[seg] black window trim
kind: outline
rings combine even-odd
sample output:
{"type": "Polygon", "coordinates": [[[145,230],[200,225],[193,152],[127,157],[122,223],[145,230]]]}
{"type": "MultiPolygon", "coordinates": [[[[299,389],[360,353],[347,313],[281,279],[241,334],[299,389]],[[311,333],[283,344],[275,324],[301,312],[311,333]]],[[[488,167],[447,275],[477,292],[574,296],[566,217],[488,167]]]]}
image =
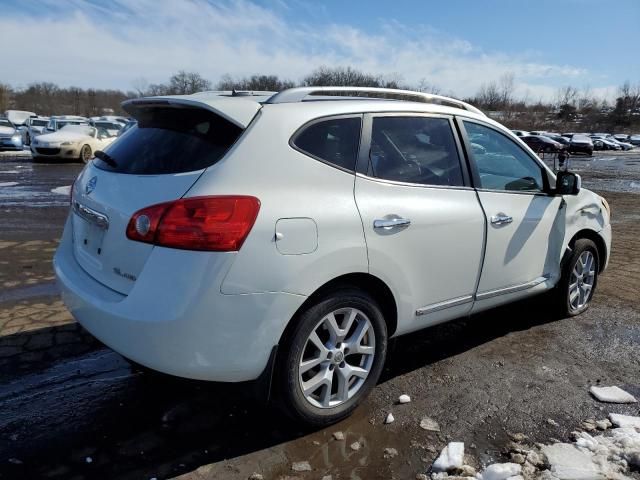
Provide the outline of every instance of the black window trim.
{"type": "MultiPolygon", "coordinates": [[[[513,138],[491,124],[481,121],[475,118],[456,115],[455,119],[466,152],[466,156],[470,171],[474,189],[479,192],[491,192],[523,195],[544,196],[554,196],[550,183],[549,171],[542,161],[535,155],[533,155],[520,145],[513,138]],[[541,170],[544,185],[542,191],[501,190],[497,189],[482,188],[476,164],[473,155],[470,143],[464,122],[476,123],[493,131],[503,136],[509,140],[538,165],[541,170]]],[[[513,134],[514,138],[520,139],[513,134]]]]}
{"type": "Polygon", "coordinates": [[[364,122],[362,113],[351,113],[347,114],[334,114],[315,118],[305,123],[297,129],[289,139],[289,146],[293,149],[306,156],[332,167],[347,173],[354,175],[357,169],[362,144],[363,130],[363,126],[364,122]],[[300,135],[308,128],[318,123],[339,119],[347,119],[350,118],[360,118],[360,127],[359,138],[357,144],[357,151],[353,169],[346,168],[319,157],[298,147],[295,142],[300,135]]]}
{"type": "Polygon", "coordinates": [[[453,115],[420,111],[389,111],[387,112],[372,112],[364,113],[363,130],[361,137],[362,138],[357,165],[357,176],[378,182],[404,186],[441,189],[468,190],[473,190],[470,176],[466,162],[462,143],[461,143],[453,115]],[[377,117],[412,117],[443,118],[449,121],[450,126],[456,147],[463,180],[463,185],[456,186],[450,185],[433,185],[420,183],[406,182],[375,177],[368,175],[369,167],[373,119],[377,117]]]}

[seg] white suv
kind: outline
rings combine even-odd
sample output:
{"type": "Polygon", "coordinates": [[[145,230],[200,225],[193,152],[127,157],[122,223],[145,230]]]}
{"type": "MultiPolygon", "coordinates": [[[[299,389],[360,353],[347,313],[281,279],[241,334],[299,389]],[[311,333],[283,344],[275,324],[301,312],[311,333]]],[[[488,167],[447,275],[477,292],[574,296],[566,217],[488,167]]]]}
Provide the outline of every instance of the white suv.
{"type": "Polygon", "coordinates": [[[549,307],[569,316],[586,310],[609,257],[611,234],[607,201],[580,186],[580,177],[566,171],[555,176],[519,138],[472,106],[453,99],[407,91],[360,88],[308,87],[273,93],[220,92],[129,100],[122,107],[139,122],[85,167],[72,188],[72,207],[54,263],[65,303],[80,323],[111,348],[140,364],[169,374],[198,379],[232,382],[266,379],[286,411],[305,422],[317,425],[332,423],[349,414],[378,381],[390,338],[549,290],[549,307]]]}

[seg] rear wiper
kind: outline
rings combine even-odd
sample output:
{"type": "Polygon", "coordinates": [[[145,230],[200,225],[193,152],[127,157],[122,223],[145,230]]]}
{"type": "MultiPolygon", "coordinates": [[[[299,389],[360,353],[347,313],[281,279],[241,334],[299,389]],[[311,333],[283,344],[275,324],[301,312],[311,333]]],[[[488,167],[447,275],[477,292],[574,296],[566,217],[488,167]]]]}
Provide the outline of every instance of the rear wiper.
{"type": "Polygon", "coordinates": [[[108,154],[100,150],[96,150],[94,153],[94,157],[98,158],[106,163],[110,166],[114,168],[117,168],[117,163],[113,157],[112,157],[108,154]]]}

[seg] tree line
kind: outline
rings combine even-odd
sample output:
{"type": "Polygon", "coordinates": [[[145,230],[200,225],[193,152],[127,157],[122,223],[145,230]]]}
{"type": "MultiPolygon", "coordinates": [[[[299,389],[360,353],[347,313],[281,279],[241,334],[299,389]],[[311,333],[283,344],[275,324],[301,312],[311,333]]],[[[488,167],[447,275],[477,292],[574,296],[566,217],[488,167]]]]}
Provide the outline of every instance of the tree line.
{"type": "MultiPolygon", "coordinates": [[[[107,113],[124,114],[119,104],[126,99],[145,96],[166,95],[181,95],[210,90],[278,91],[297,86],[322,86],[329,85],[398,88],[456,97],[454,92],[445,91],[425,78],[413,85],[403,81],[400,75],[387,76],[364,72],[351,67],[323,67],[318,68],[298,81],[281,78],[277,75],[254,75],[243,77],[223,75],[215,84],[196,72],[181,71],[171,76],[166,83],[149,83],[143,78],[134,79],[129,91],[110,89],[85,89],[77,87],[62,87],[50,82],[35,82],[23,88],[15,88],[0,81],[0,112],[10,109],[33,111],[41,115],[80,115],[93,116],[107,113]]],[[[554,99],[545,101],[538,99],[516,97],[516,85],[514,74],[506,74],[497,79],[482,85],[475,95],[464,99],[511,128],[542,130],[605,131],[609,130],[630,131],[640,130],[640,82],[633,84],[627,81],[618,88],[615,103],[609,104],[606,100],[598,98],[589,88],[579,89],[572,86],[559,88],[554,99]]]]}

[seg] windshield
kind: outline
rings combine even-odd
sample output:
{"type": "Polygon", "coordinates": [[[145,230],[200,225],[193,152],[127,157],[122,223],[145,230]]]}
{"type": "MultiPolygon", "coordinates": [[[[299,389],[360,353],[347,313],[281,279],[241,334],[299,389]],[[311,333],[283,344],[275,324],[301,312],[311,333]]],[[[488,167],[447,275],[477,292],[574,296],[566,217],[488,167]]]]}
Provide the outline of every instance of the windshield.
{"type": "Polygon", "coordinates": [[[107,130],[120,130],[122,127],[122,125],[117,123],[111,122],[105,122],[99,121],[93,123],[95,127],[99,128],[103,128],[107,130]]]}
{"type": "Polygon", "coordinates": [[[89,126],[76,124],[68,124],[63,126],[60,130],[66,133],[76,133],[85,135],[90,136],[95,136],[96,130],[95,128],[89,126]]]}
{"type": "Polygon", "coordinates": [[[57,128],[60,129],[66,127],[64,126],[82,125],[86,125],[86,123],[81,121],[61,121],[57,122],[57,128]]]}
{"type": "Polygon", "coordinates": [[[13,125],[6,119],[0,119],[0,126],[9,127],[13,128],[13,125]]]}
{"type": "Polygon", "coordinates": [[[31,123],[32,126],[46,126],[48,122],[48,120],[32,120],[31,123]]]}

